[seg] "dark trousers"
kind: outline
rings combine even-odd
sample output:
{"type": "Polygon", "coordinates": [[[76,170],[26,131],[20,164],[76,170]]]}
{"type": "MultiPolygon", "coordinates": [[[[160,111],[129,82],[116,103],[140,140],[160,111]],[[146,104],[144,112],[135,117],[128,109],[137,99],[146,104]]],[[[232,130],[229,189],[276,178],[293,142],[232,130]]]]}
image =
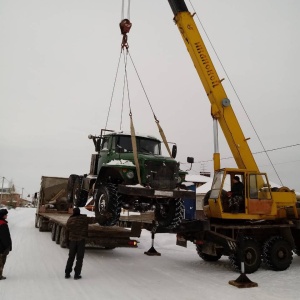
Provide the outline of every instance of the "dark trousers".
{"type": "Polygon", "coordinates": [[[3,273],[4,266],[6,261],[7,255],[8,254],[4,254],[0,253],[0,277],[2,277],[3,273]]]}
{"type": "Polygon", "coordinates": [[[74,269],[75,273],[75,275],[80,275],[82,267],[85,250],[85,239],[78,241],[70,241],[69,244],[69,255],[66,266],[65,271],[66,274],[70,274],[72,272],[73,264],[76,256],[76,264],[74,269]]]}

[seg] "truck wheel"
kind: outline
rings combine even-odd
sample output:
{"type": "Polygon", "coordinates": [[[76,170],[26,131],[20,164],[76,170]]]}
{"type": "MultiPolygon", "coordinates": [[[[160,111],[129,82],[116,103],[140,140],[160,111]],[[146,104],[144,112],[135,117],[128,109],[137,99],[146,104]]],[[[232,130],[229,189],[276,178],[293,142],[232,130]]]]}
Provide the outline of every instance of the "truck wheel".
{"type": "Polygon", "coordinates": [[[110,213],[112,217],[107,218],[102,221],[98,221],[100,225],[105,226],[110,226],[115,225],[118,220],[119,220],[121,209],[121,202],[120,197],[117,192],[117,185],[108,183],[110,184],[102,185],[98,188],[98,190],[96,195],[95,206],[95,214],[96,218],[105,215],[106,213],[110,213]]]}
{"type": "Polygon", "coordinates": [[[73,190],[75,181],[78,176],[74,174],[73,174],[69,176],[67,187],[67,201],[68,203],[72,203],[73,201],[73,190]]]}
{"type": "Polygon", "coordinates": [[[51,240],[54,241],[55,241],[56,232],[57,226],[58,225],[54,223],[52,224],[51,235],[51,240]]]}
{"type": "Polygon", "coordinates": [[[58,243],[59,245],[60,241],[61,227],[62,226],[57,225],[56,228],[55,237],[55,241],[57,245],[58,243]]]}
{"type": "Polygon", "coordinates": [[[265,242],[263,249],[263,260],[266,265],[272,269],[276,271],[281,271],[285,270],[289,267],[292,262],[293,257],[292,256],[292,251],[291,246],[288,241],[286,241],[283,237],[279,236],[274,236],[265,242]]]}
{"type": "MultiPolygon", "coordinates": [[[[250,237],[244,237],[244,246],[242,250],[243,256],[244,254],[244,259],[245,273],[249,274],[254,272],[257,271],[261,264],[261,249],[260,245],[257,241],[250,237]]],[[[238,253],[234,253],[229,256],[230,261],[233,267],[236,271],[240,271],[241,269],[241,265],[240,254],[238,253]]]]}
{"type": "Polygon", "coordinates": [[[78,207],[82,207],[86,204],[87,200],[87,196],[88,196],[87,192],[82,190],[81,188],[82,184],[82,181],[83,177],[81,176],[77,176],[77,177],[75,180],[73,187],[73,202],[74,206],[78,207]]]}
{"type": "Polygon", "coordinates": [[[196,249],[199,256],[201,258],[205,261],[211,261],[209,262],[217,261],[221,258],[222,254],[222,253],[219,252],[221,251],[217,251],[217,255],[216,256],[207,254],[202,252],[202,245],[196,245],[196,249]]]}
{"type": "Polygon", "coordinates": [[[164,227],[170,229],[172,229],[178,226],[181,222],[183,218],[183,214],[184,208],[183,200],[180,198],[176,198],[178,199],[169,199],[167,203],[160,204],[156,204],[155,211],[155,218],[159,224],[159,226],[164,227]]]}

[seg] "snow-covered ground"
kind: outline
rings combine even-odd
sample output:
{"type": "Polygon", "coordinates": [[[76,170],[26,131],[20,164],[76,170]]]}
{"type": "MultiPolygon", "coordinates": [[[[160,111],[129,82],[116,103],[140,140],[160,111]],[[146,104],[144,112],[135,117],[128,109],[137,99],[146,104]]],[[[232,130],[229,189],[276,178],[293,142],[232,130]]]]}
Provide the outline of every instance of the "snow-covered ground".
{"type": "Polygon", "coordinates": [[[220,299],[224,300],[273,299],[299,299],[300,291],[300,257],[295,256],[292,265],[287,271],[278,272],[262,269],[248,276],[253,281],[259,283],[257,288],[239,289],[227,283],[240,275],[231,270],[228,258],[224,257],[216,263],[206,263],[198,257],[193,244],[189,243],[187,249],[175,245],[175,236],[171,234],[157,234],[155,248],[162,253],[162,257],[150,257],[143,254],[151,245],[151,234],[147,231],[142,232],[138,249],[119,248],[112,250],[86,250],[81,280],[64,279],[64,269],[69,250],[61,248],[50,240],[50,232],[40,232],[34,227],[35,209],[31,208],[19,208],[9,211],[8,219],[13,242],[13,251],[9,254],[4,272],[7,279],[0,282],[0,299],[13,300],[82,299],[113,299],[131,300],[154,299],[194,300],[220,299]]]}

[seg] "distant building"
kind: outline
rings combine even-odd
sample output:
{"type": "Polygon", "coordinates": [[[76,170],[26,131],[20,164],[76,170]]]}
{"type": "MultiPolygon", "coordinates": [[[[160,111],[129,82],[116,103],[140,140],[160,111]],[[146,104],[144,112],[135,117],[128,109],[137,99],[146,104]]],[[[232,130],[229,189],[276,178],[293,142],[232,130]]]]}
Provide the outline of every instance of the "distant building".
{"type": "Polygon", "coordinates": [[[12,192],[10,188],[3,188],[3,190],[2,191],[0,187],[0,205],[16,208],[14,207],[23,207],[31,203],[32,202],[21,198],[21,195],[18,193],[13,191],[12,192]]]}

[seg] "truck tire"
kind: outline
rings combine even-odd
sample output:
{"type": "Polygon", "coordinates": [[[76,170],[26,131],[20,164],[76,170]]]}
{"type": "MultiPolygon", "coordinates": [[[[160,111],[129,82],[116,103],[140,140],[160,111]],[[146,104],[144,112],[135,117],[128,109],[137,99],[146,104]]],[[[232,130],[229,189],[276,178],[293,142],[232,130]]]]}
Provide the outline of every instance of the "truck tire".
{"type": "Polygon", "coordinates": [[[174,199],[170,198],[167,202],[167,203],[156,204],[155,211],[155,218],[161,228],[162,227],[172,229],[178,226],[181,222],[183,218],[183,214],[184,208],[183,200],[180,198],[174,199]]]}
{"type": "Polygon", "coordinates": [[[112,226],[116,224],[119,219],[121,210],[121,202],[120,195],[118,195],[117,190],[117,185],[109,183],[105,185],[104,184],[100,185],[97,191],[95,203],[95,214],[96,218],[106,214],[110,212],[111,216],[105,220],[101,221],[99,221],[99,224],[103,226],[112,226]]]}
{"type": "MultiPolygon", "coordinates": [[[[261,246],[254,238],[244,236],[244,240],[242,252],[244,256],[244,260],[245,272],[247,274],[253,273],[258,270],[261,264],[261,246]]],[[[234,253],[229,256],[230,261],[233,267],[236,271],[240,271],[241,269],[241,265],[240,254],[238,253],[234,253]]]]}
{"type": "Polygon", "coordinates": [[[221,251],[217,251],[217,255],[216,256],[207,254],[202,252],[202,245],[196,245],[196,250],[200,258],[201,258],[205,261],[207,261],[212,262],[217,261],[222,257],[222,253],[218,253],[221,251]]]}
{"type": "Polygon", "coordinates": [[[55,240],[56,244],[59,244],[60,242],[61,226],[57,224],[56,229],[55,236],[55,240]]]}
{"type": "Polygon", "coordinates": [[[291,264],[293,259],[291,246],[289,242],[285,240],[282,236],[274,236],[272,237],[266,241],[263,248],[263,260],[266,265],[270,268],[275,271],[282,271],[288,269],[291,264]]]}
{"type": "Polygon", "coordinates": [[[75,181],[78,176],[78,175],[73,174],[71,175],[70,175],[68,180],[67,187],[67,201],[68,203],[72,203],[73,201],[73,190],[75,181]]]}
{"type": "Polygon", "coordinates": [[[77,207],[81,207],[85,206],[86,202],[87,202],[88,194],[87,192],[81,189],[83,177],[81,176],[77,176],[77,177],[75,180],[73,187],[73,205],[77,207]]]}
{"type": "Polygon", "coordinates": [[[56,235],[57,224],[55,223],[52,224],[51,235],[51,240],[54,241],[55,241],[56,235]]]}

